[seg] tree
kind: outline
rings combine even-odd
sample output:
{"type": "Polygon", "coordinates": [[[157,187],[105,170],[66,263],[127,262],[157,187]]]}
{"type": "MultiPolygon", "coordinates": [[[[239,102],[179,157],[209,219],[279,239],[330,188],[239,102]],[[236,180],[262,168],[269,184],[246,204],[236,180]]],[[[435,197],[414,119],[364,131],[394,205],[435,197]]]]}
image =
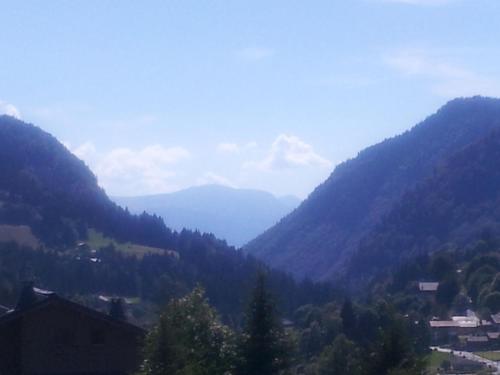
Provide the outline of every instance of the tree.
{"type": "Polygon", "coordinates": [[[457,277],[449,277],[440,283],[436,293],[436,298],[437,302],[449,308],[460,290],[460,286],[456,278],[457,277]]]}
{"type": "Polygon", "coordinates": [[[485,307],[489,308],[492,313],[496,313],[500,311],[500,292],[496,291],[495,292],[489,293],[485,298],[483,304],[485,307]]]}
{"type": "Polygon", "coordinates": [[[160,318],[159,324],[151,331],[147,338],[144,353],[145,357],[140,374],[147,375],[204,375],[223,374],[232,370],[236,354],[233,335],[229,328],[221,324],[215,311],[208,303],[204,296],[204,290],[197,287],[193,292],[183,298],[171,301],[160,318]]]}
{"type": "Polygon", "coordinates": [[[264,275],[259,273],[257,281],[246,315],[246,323],[240,346],[241,360],[238,373],[242,375],[270,375],[277,374],[288,367],[288,356],[285,336],[281,325],[279,321],[274,303],[266,288],[264,275]]]}
{"type": "Polygon", "coordinates": [[[114,318],[120,320],[127,320],[123,305],[123,299],[121,298],[112,298],[110,304],[110,306],[109,315],[114,318]]]}
{"type": "Polygon", "coordinates": [[[351,301],[348,297],[344,302],[341,311],[340,315],[342,320],[343,331],[348,338],[353,338],[355,334],[357,322],[356,321],[356,317],[353,306],[351,301]]]}
{"type": "Polygon", "coordinates": [[[324,350],[321,355],[318,362],[318,375],[359,375],[363,373],[362,362],[359,348],[343,334],[337,336],[333,343],[324,350]]]}

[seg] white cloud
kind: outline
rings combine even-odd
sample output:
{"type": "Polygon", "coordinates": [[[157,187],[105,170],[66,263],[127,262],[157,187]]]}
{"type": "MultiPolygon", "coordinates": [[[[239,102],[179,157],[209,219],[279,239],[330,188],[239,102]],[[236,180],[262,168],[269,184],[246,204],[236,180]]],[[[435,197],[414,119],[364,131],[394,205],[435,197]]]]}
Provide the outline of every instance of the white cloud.
{"type": "Polygon", "coordinates": [[[302,167],[321,167],[328,168],[333,165],[330,161],[316,153],[311,145],[306,143],[296,136],[290,135],[280,134],[272,144],[268,154],[263,160],[244,163],[244,168],[253,168],[266,171],[271,171],[288,169],[302,167]]]}
{"type": "Polygon", "coordinates": [[[259,61],[268,58],[272,57],[275,53],[276,52],[272,49],[260,47],[247,47],[237,51],[237,54],[240,58],[251,61],[259,61]]]}
{"type": "MultiPolygon", "coordinates": [[[[90,142],[86,142],[78,147],[72,151],[77,157],[81,159],[89,162],[96,157],[97,151],[94,145],[90,142]]],[[[67,148],[71,150],[71,145],[67,144],[68,145],[65,144],[67,148]]]]}
{"type": "Polygon", "coordinates": [[[227,178],[225,177],[209,171],[205,173],[204,173],[202,177],[201,177],[197,180],[197,184],[200,185],[214,184],[228,186],[233,188],[237,188],[237,185],[227,178]]]}
{"type": "Polygon", "coordinates": [[[178,163],[190,157],[190,152],[181,147],[166,148],[159,145],[151,145],[138,150],[127,148],[117,148],[105,153],[100,154],[92,143],[88,142],[72,150],[74,154],[89,164],[98,178],[100,185],[114,195],[133,195],[161,193],[177,190],[178,186],[173,183],[172,178],[177,174],[171,168],[178,163]]]}
{"type": "Polygon", "coordinates": [[[386,64],[405,75],[431,79],[431,87],[432,91],[439,95],[446,97],[481,95],[498,96],[500,93],[500,83],[497,79],[481,76],[481,75],[454,64],[448,62],[441,56],[437,56],[423,50],[403,50],[389,56],[384,59],[386,64]]]}
{"type": "Polygon", "coordinates": [[[21,114],[19,110],[13,105],[9,103],[0,100],[0,115],[3,114],[11,116],[16,118],[19,119],[21,118],[21,114]]]}

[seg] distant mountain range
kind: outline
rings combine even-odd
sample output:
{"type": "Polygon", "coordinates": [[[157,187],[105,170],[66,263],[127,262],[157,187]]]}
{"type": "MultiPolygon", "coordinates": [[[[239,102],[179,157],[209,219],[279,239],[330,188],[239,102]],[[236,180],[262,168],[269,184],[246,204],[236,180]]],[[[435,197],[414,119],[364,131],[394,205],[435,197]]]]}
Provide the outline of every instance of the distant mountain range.
{"type": "Polygon", "coordinates": [[[218,185],[205,185],[190,188],[173,193],[132,197],[113,197],[114,201],[120,205],[127,208],[133,213],[139,214],[145,211],[162,217],[168,227],[179,231],[185,228],[215,234],[218,238],[225,239],[231,245],[240,247],[276,223],[300,204],[300,199],[293,196],[277,197],[267,192],[248,189],[239,189],[218,185]]]}
{"type": "Polygon", "coordinates": [[[500,219],[497,208],[500,195],[499,164],[500,99],[475,97],[452,100],[435,114],[405,133],[363,150],[354,158],[339,165],[325,182],[319,186],[296,210],[246,246],[246,251],[259,257],[271,265],[291,272],[299,278],[308,277],[317,280],[332,280],[342,278],[366,279],[397,266],[401,261],[417,254],[435,251],[443,247],[465,246],[481,236],[487,231],[489,235],[500,236],[500,219]]]}

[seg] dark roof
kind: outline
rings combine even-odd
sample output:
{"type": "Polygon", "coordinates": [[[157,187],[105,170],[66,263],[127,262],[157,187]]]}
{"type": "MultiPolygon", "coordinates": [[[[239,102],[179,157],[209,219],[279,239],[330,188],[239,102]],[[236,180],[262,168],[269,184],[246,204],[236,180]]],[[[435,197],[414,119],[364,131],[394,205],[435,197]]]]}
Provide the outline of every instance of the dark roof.
{"type": "Polygon", "coordinates": [[[107,314],[94,310],[82,305],[61,297],[54,293],[47,293],[45,298],[41,299],[22,309],[11,310],[3,315],[0,316],[0,326],[8,323],[28,313],[41,309],[50,305],[57,304],[90,316],[95,319],[105,321],[113,325],[119,326],[125,329],[132,330],[141,335],[147,333],[144,329],[122,320],[115,319],[107,314]]]}

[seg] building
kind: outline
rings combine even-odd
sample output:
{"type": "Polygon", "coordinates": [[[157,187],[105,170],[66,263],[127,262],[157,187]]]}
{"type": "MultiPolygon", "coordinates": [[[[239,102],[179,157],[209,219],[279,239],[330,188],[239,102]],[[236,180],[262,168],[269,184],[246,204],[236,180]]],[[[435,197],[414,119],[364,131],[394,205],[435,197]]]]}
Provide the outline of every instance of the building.
{"type": "Polygon", "coordinates": [[[431,320],[429,323],[431,330],[433,343],[438,344],[446,344],[455,341],[457,341],[459,336],[468,337],[468,336],[477,334],[483,331],[483,329],[491,324],[489,322],[481,321],[472,310],[467,310],[467,316],[454,316],[449,320],[431,320]]]}
{"type": "Polygon", "coordinates": [[[439,286],[439,282],[419,282],[418,285],[419,291],[422,292],[430,292],[434,293],[438,291],[437,290],[439,286]]]}
{"type": "Polygon", "coordinates": [[[0,316],[0,374],[45,375],[67,375],[71,374],[100,375],[119,375],[131,373],[137,369],[140,363],[140,351],[145,331],[125,321],[91,309],[63,298],[54,293],[35,289],[30,284],[24,288],[16,308],[0,316]]]}

